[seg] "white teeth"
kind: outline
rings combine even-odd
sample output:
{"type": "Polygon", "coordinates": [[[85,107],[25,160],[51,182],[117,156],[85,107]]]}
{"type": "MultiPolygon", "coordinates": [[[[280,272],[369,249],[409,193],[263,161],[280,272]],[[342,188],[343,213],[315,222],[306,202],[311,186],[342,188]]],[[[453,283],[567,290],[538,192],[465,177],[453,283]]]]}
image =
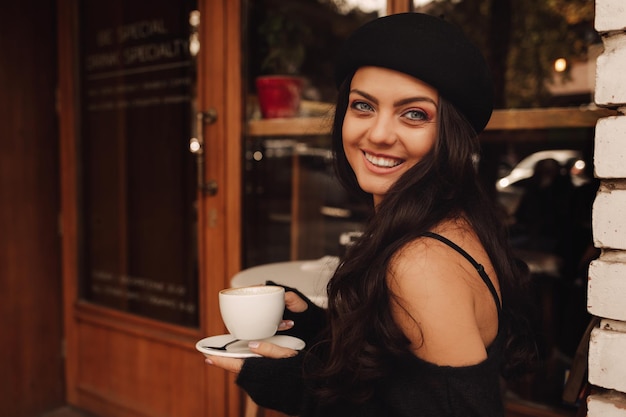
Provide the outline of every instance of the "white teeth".
{"type": "Polygon", "coordinates": [[[378,157],[365,153],[365,158],[374,165],[381,167],[390,168],[394,167],[401,164],[403,162],[399,160],[398,160],[380,157],[378,157]]]}

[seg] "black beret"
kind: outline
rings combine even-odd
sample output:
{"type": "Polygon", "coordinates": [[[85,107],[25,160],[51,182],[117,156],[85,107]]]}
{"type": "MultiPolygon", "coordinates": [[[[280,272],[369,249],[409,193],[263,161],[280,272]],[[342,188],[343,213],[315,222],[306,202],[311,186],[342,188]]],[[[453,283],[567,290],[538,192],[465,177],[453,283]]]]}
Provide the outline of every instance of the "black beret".
{"type": "Polygon", "coordinates": [[[457,27],[436,16],[419,13],[401,13],[382,17],[369,22],[357,29],[346,41],[340,50],[335,71],[335,80],[337,87],[351,74],[360,67],[367,66],[383,67],[405,73],[425,82],[438,90],[439,94],[457,107],[469,121],[477,133],[483,130],[490,118],[493,108],[493,83],[488,66],[482,54],[457,27]]]}

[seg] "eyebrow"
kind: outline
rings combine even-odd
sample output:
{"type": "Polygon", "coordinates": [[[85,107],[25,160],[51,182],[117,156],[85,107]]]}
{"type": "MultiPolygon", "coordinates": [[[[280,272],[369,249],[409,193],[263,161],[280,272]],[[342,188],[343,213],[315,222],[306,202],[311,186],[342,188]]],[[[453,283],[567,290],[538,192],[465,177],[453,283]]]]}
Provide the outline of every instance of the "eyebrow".
{"type": "MultiPolygon", "coordinates": [[[[437,108],[438,104],[434,100],[429,97],[421,96],[417,96],[415,97],[408,97],[397,101],[393,103],[395,107],[415,102],[428,102],[432,104],[437,108]]],[[[378,104],[378,100],[373,96],[361,90],[357,89],[352,89],[349,93],[356,93],[377,104],[378,104]]]]}

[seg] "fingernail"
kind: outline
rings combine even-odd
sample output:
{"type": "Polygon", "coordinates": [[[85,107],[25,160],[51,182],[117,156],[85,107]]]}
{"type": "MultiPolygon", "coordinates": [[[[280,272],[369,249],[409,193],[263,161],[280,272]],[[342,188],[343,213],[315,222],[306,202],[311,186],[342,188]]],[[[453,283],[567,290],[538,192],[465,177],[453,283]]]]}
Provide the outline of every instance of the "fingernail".
{"type": "Polygon", "coordinates": [[[279,325],[279,329],[287,328],[288,327],[292,327],[294,325],[294,321],[293,320],[290,320],[282,322],[279,325]]]}
{"type": "Polygon", "coordinates": [[[260,343],[257,341],[251,341],[248,343],[248,347],[254,349],[259,347],[260,343]]]}
{"type": "Polygon", "coordinates": [[[213,361],[211,359],[207,358],[206,357],[205,362],[206,364],[213,365],[213,361]]]}

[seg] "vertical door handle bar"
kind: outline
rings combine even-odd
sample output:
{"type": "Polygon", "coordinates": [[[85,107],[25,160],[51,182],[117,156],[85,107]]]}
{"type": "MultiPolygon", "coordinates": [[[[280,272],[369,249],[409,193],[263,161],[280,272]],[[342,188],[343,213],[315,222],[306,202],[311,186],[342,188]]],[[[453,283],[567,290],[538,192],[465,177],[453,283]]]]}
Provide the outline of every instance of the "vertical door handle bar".
{"type": "Polygon", "coordinates": [[[197,174],[198,189],[204,194],[212,196],[216,194],[218,189],[216,180],[205,181],[204,164],[204,137],[203,133],[204,125],[214,123],[217,119],[217,113],[213,108],[205,111],[196,112],[196,136],[190,139],[189,146],[190,152],[196,156],[197,174]]]}

